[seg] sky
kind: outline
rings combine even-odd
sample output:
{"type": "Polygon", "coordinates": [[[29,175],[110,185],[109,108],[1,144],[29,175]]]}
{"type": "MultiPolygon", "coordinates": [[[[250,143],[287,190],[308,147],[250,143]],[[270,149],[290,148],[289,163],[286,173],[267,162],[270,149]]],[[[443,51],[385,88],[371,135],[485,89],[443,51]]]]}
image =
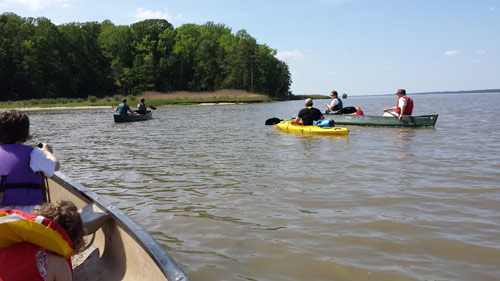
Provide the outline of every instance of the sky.
{"type": "Polygon", "coordinates": [[[289,65],[292,78],[291,90],[295,95],[316,94],[327,94],[333,90],[351,95],[390,94],[403,87],[409,93],[440,91],[489,89],[500,89],[500,0],[332,0],[258,0],[248,1],[226,0],[146,0],[138,1],[120,0],[0,0],[0,13],[12,12],[24,17],[46,17],[56,24],[72,22],[102,21],[108,19],[118,25],[128,25],[148,18],[164,18],[177,27],[186,23],[204,24],[209,21],[225,24],[235,33],[243,28],[261,44],[265,44],[278,51],[277,57],[289,65]]]}

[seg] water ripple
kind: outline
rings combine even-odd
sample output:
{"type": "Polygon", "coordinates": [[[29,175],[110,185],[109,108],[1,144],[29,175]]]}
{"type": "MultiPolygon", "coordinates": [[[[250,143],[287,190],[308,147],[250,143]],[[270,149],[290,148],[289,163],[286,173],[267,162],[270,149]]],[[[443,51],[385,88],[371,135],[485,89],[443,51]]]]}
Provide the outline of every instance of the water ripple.
{"type": "MultiPolygon", "coordinates": [[[[62,163],[62,172],[102,195],[144,225],[194,280],[497,280],[500,275],[500,132],[495,126],[500,123],[500,117],[489,104],[500,104],[500,93],[483,95],[436,95],[414,96],[417,114],[440,113],[436,129],[350,127],[351,133],[346,137],[322,137],[283,133],[263,125],[266,119],[274,116],[285,118],[293,117],[302,105],[301,101],[248,105],[165,107],[155,111],[153,120],[141,123],[113,124],[110,110],[103,109],[70,111],[30,112],[34,140],[52,143],[62,163]]],[[[380,109],[394,103],[394,97],[350,98],[345,103],[361,106],[366,114],[380,114],[380,109]]]]}

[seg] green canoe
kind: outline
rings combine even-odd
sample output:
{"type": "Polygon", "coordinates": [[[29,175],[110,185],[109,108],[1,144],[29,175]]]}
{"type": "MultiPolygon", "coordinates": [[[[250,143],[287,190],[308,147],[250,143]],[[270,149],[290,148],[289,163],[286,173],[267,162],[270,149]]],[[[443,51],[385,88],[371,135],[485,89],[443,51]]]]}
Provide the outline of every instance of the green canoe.
{"type": "Polygon", "coordinates": [[[334,120],[336,124],[341,125],[349,125],[372,126],[383,126],[406,127],[434,127],[438,117],[438,115],[406,116],[403,117],[403,120],[399,120],[398,118],[394,117],[372,116],[368,115],[344,115],[324,114],[325,118],[334,120]]]}

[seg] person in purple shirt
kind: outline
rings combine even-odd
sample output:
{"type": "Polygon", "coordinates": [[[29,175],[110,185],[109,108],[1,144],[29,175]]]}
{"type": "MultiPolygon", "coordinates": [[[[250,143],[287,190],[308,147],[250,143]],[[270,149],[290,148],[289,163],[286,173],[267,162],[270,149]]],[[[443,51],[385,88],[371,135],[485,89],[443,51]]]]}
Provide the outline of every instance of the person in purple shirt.
{"type": "Polygon", "coordinates": [[[59,160],[55,157],[51,146],[47,144],[42,144],[40,149],[25,145],[25,142],[30,139],[29,128],[30,124],[28,116],[23,112],[15,110],[0,111],[0,209],[18,209],[24,211],[29,212],[37,205],[43,203],[42,184],[42,173],[47,177],[51,177],[54,173],[60,169],[60,165],[59,160]]]}

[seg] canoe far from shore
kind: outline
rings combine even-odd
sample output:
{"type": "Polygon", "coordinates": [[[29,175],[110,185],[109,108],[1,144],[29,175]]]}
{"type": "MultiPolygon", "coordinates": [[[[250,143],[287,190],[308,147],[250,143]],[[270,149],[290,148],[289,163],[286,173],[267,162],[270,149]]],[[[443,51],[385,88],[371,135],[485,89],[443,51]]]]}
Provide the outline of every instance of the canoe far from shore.
{"type": "Polygon", "coordinates": [[[345,115],[325,114],[325,119],[333,119],[336,125],[348,125],[371,126],[381,126],[404,127],[434,127],[439,115],[404,116],[402,120],[400,120],[396,117],[373,116],[371,115],[345,115]]]}

